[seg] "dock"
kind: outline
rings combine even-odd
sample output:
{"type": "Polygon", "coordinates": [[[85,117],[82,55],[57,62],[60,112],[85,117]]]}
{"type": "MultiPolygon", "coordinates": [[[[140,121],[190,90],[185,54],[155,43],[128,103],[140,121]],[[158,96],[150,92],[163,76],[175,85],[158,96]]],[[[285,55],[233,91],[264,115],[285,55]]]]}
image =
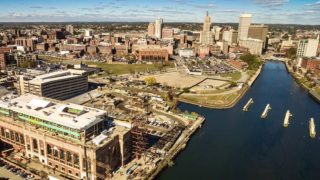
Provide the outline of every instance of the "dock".
{"type": "Polygon", "coordinates": [[[285,115],[283,126],[286,127],[288,127],[290,119],[290,118],[292,115],[288,109],[285,115]]]}
{"type": "Polygon", "coordinates": [[[267,105],[264,110],[262,114],[261,113],[261,118],[263,118],[263,119],[267,117],[269,110],[271,110],[271,108],[270,104],[267,104],[267,105]]]}
{"type": "Polygon", "coordinates": [[[316,131],[315,127],[314,118],[311,118],[309,122],[309,126],[310,136],[311,138],[315,138],[316,136],[316,131]]]}
{"type": "Polygon", "coordinates": [[[248,111],[249,108],[251,104],[255,103],[254,102],[252,98],[249,99],[249,100],[243,108],[243,111],[248,111]]]}

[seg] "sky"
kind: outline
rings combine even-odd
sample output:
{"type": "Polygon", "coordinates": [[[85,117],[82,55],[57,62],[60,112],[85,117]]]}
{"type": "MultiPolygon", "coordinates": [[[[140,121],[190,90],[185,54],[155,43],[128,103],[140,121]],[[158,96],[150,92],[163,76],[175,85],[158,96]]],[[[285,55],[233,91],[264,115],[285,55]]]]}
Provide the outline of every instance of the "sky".
{"type": "Polygon", "coordinates": [[[253,15],[253,23],[278,24],[320,24],[320,0],[1,0],[0,5],[1,9],[0,14],[0,22],[52,22],[99,21],[140,22],[150,22],[160,17],[164,19],[164,22],[202,22],[206,11],[208,11],[214,23],[227,23],[238,22],[240,13],[249,13],[253,15]]]}

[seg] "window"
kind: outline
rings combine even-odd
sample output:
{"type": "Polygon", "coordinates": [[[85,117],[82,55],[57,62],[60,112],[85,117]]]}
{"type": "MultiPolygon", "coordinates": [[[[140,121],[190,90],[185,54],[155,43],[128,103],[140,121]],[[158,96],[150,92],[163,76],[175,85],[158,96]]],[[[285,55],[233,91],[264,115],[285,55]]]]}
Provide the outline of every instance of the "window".
{"type": "Polygon", "coordinates": [[[20,137],[18,133],[15,133],[15,136],[16,142],[20,142],[20,137]]]}
{"type": "Polygon", "coordinates": [[[76,154],[74,154],[74,163],[75,165],[79,165],[79,156],[76,154]]]}
{"type": "Polygon", "coordinates": [[[36,151],[38,151],[38,143],[36,139],[32,139],[33,150],[36,151]]]}
{"type": "Polygon", "coordinates": [[[68,150],[66,153],[66,158],[68,159],[65,159],[69,162],[71,162],[72,159],[71,154],[68,150]]]}
{"type": "Polygon", "coordinates": [[[5,135],[5,132],[3,127],[1,127],[1,134],[4,138],[5,135]]]}
{"type": "Polygon", "coordinates": [[[57,149],[54,149],[54,157],[58,158],[58,155],[59,153],[57,149]]]}
{"type": "Polygon", "coordinates": [[[71,170],[67,171],[70,173],[68,174],[72,174],[72,171],[71,170]]]}
{"type": "Polygon", "coordinates": [[[14,135],[13,131],[10,131],[10,132],[11,137],[10,135],[11,139],[12,140],[14,141],[14,135]]]}
{"type": "Polygon", "coordinates": [[[51,145],[47,144],[47,153],[48,155],[52,155],[52,149],[51,145]]]}
{"type": "Polygon", "coordinates": [[[64,150],[61,149],[60,152],[60,159],[63,160],[65,159],[65,155],[64,150]]]}
{"type": "Polygon", "coordinates": [[[31,149],[29,144],[27,144],[27,149],[30,150],[31,149]]]}
{"type": "Polygon", "coordinates": [[[21,144],[24,144],[25,143],[24,138],[24,137],[21,133],[20,135],[20,140],[21,144]]]}
{"type": "Polygon", "coordinates": [[[41,155],[44,156],[44,151],[45,150],[41,149],[41,155]]]}

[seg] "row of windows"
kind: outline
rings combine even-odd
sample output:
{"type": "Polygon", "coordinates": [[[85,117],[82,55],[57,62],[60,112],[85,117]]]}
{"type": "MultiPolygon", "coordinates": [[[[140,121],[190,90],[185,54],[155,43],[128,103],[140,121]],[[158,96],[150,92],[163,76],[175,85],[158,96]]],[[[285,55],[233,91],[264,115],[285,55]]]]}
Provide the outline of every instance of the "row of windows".
{"type": "Polygon", "coordinates": [[[47,153],[48,157],[52,159],[52,158],[63,163],[67,162],[67,165],[71,167],[74,167],[79,169],[79,155],[75,153],[65,150],[64,149],[55,147],[49,144],[47,144],[46,149],[47,149],[47,153]]]}
{"type": "Polygon", "coordinates": [[[74,134],[72,133],[80,133],[80,131],[75,129],[70,128],[62,125],[47,121],[42,119],[27,115],[20,113],[18,113],[18,116],[25,118],[30,120],[29,123],[33,125],[41,125],[42,127],[43,128],[49,131],[56,132],[60,134],[64,134],[62,135],[67,136],[77,139],[79,139],[79,136],[77,136],[74,134]],[[49,126],[42,126],[41,123],[48,125],[49,126]],[[54,127],[58,128],[59,129],[55,129],[54,127]],[[50,128],[51,125],[53,128],[50,128]],[[61,129],[63,129],[63,130],[58,130],[61,129]],[[68,132],[69,130],[70,132],[70,133],[68,132]]]}
{"type": "Polygon", "coordinates": [[[11,130],[6,129],[2,127],[0,127],[1,135],[3,137],[16,143],[23,145],[25,144],[25,142],[23,134],[18,133],[11,130]]]}

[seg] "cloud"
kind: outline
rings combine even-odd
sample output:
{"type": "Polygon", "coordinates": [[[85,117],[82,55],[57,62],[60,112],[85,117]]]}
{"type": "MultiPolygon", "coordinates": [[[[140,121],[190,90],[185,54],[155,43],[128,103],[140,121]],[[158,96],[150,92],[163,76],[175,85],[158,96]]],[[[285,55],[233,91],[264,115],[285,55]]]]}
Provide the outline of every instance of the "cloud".
{"type": "Polygon", "coordinates": [[[28,8],[35,9],[41,9],[45,7],[39,6],[32,6],[28,8]]]}
{"type": "Polygon", "coordinates": [[[255,3],[261,6],[266,7],[275,7],[284,5],[290,2],[288,1],[290,0],[251,0],[255,3]]]}

